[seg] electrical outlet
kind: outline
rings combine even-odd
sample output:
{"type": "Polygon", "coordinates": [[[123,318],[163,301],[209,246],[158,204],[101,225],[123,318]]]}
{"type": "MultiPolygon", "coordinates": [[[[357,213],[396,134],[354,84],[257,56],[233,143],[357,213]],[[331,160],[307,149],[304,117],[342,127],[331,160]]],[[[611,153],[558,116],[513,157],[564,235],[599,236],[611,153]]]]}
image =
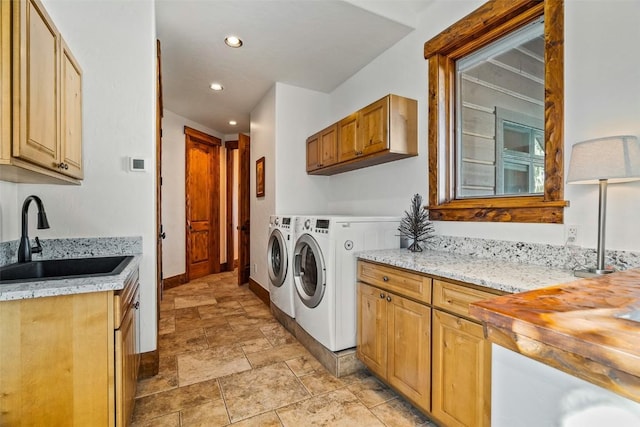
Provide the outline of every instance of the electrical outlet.
{"type": "Polygon", "coordinates": [[[565,228],[565,241],[567,245],[571,245],[575,246],[577,245],[578,231],[578,226],[576,225],[567,225],[565,228]]]}

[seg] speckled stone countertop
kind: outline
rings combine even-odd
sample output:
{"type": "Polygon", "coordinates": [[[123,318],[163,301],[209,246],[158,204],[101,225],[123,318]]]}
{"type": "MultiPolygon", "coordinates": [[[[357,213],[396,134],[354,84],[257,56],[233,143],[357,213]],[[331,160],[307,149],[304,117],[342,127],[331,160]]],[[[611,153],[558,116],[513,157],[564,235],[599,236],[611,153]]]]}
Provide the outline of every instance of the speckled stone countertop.
{"type": "Polygon", "coordinates": [[[542,266],[489,258],[484,258],[441,251],[426,250],[422,252],[411,252],[406,249],[394,249],[390,250],[363,251],[357,254],[358,258],[385,264],[436,276],[465,282],[510,293],[522,292],[556,284],[576,280],[571,270],[542,266]]]}
{"type": "Polygon", "coordinates": [[[83,277],[68,279],[60,279],[13,283],[0,285],[0,301],[16,300],[74,294],[86,293],[102,291],[119,290],[123,289],[127,278],[139,266],[142,256],[140,255],[135,255],[121,273],[117,275],[90,277],[83,277]]]}
{"type": "Polygon", "coordinates": [[[471,304],[470,314],[485,323],[485,333],[491,341],[639,402],[640,394],[640,269],[632,269],[595,278],[584,279],[519,294],[501,296],[496,298],[471,304]]]}

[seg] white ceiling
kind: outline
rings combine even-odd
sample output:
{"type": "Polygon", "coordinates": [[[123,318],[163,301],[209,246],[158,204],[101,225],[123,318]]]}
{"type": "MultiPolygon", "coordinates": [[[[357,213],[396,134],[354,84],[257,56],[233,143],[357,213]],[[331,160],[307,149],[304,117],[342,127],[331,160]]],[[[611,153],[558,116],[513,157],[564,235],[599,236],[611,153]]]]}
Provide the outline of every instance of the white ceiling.
{"type": "Polygon", "coordinates": [[[156,0],[157,37],[161,41],[162,57],[163,97],[165,108],[223,134],[249,132],[249,113],[276,81],[324,92],[330,92],[380,54],[412,31],[419,12],[434,0],[352,0],[348,1],[326,0],[156,0]],[[238,35],[245,43],[241,49],[228,48],[223,39],[230,34],[238,35]],[[214,80],[225,86],[222,92],[211,92],[209,86],[214,80]],[[238,121],[238,126],[229,126],[228,121],[232,119],[238,121]]]}

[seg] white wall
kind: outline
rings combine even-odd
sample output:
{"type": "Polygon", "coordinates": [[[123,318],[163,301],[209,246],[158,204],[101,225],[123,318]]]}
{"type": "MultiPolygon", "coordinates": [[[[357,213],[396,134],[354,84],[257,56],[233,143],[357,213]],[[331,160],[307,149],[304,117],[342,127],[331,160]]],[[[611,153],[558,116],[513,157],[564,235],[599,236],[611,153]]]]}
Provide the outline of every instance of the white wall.
{"type": "Polygon", "coordinates": [[[81,186],[41,185],[17,185],[17,200],[21,201],[30,194],[38,194],[43,200],[51,228],[35,232],[35,223],[29,235],[47,238],[126,236],[143,236],[143,258],[140,268],[141,318],[141,350],[145,352],[156,349],[155,200],[155,26],[153,2],[119,2],[105,1],[77,2],[45,0],[44,5],[83,69],[83,155],[85,178],[81,186]],[[127,160],[129,156],[144,157],[148,163],[148,172],[127,172],[127,160]]]}
{"type": "Polygon", "coordinates": [[[0,242],[15,240],[19,240],[21,231],[20,230],[21,224],[20,213],[21,205],[18,204],[17,195],[17,184],[8,182],[0,181],[0,242]]]}
{"type": "MultiPolygon", "coordinates": [[[[640,38],[640,3],[636,1],[615,0],[581,1],[565,1],[565,175],[567,171],[570,155],[570,146],[576,142],[603,136],[626,134],[640,136],[640,82],[638,71],[640,67],[640,56],[628,53],[637,51],[640,38]]],[[[608,186],[608,195],[606,247],[612,249],[640,251],[640,227],[637,220],[640,207],[640,182],[608,186]]],[[[578,243],[588,247],[595,247],[597,243],[597,225],[598,185],[567,185],[565,189],[565,198],[571,202],[571,206],[565,210],[565,223],[579,225],[578,243]]]]}
{"type": "Polygon", "coordinates": [[[269,216],[275,213],[276,193],[275,179],[276,157],[276,87],[274,86],[267,93],[250,114],[251,119],[250,130],[251,139],[250,144],[250,232],[250,260],[251,266],[250,277],[263,287],[268,289],[267,255],[266,251],[268,239],[269,216]],[[256,161],[265,156],[265,197],[256,198],[256,161]]]}
{"type": "Polygon", "coordinates": [[[329,118],[329,96],[323,93],[284,84],[276,83],[276,144],[275,148],[276,160],[275,180],[276,192],[275,214],[313,214],[328,213],[329,190],[330,178],[323,176],[314,176],[306,174],[306,138],[312,134],[333,123],[329,118]]]}
{"type": "MultiPolygon", "coordinates": [[[[423,57],[423,43],[479,6],[483,1],[458,1],[454,2],[436,2],[422,13],[419,28],[381,55],[331,93],[333,121],[391,92],[416,99],[419,103],[419,157],[332,176],[330,210],[347,214],[379,214],[399,215],[407,208],[412,194],[418,191],[426,200],[428,187],[427,166],[427,62],[423,57]]],[[[565,173],[568,166],[571,145],[576,142],[600,136],[623,134],[640,135],[640,103],[637,96],[640,91],[640,81],[637,77],[640,59],[637,55],[628,55],[640,38],[640,6],[637,2],[615,1],[615,8],[607,1],[568,1],[565,6],[565,173]]],[[[640,250],[640,227],[635,226],[637,211],[640,207],[640,182],[609,187],[607,249],[640,250]]],[[[557,244],[564,243],[564,226],[545,224],[514,224],[438,222],[435,229],[440,234],[557,244]]],[[[579,225],[578,244],[595,248],[597,239],[597,186],[577,186],[565,186],[565,199],[570,201],[572,207],[565,209],[565,223],[579,225]]]]}
{"type": "MultiPolygon", "coordinates": [[[[483,0],[453,2],[435,1],[419,16],[417,29],[382,54],[329,94],[330,108],[325,118],[319,104],[309,105],[299,100],[312,99],[323,100],[323,95],[311,96],[302,89],[276,84],[276,138],[268,142],[275,145],[277,165],[275,213],[334,213],[360,215],[401,215],[408,206],[413,194],[420,193],[426,201],[428,190],[427,141],[427,110],[428,64],[423,55],[423,43],[481,5],[483,0]],[[329,177],[304,177],[305,151],[301,149],[302,141],[311,134],[389,93],[394,93],[418,100],[418,120],[419,156],[329,177]],[[299,121],[313,120],[302,126],[299,121]]],[[[640,104],[638,97],[640,86],[637,71],[640,67],[640,56],[627,54],[635,51],[640,35],[640,3],[631,1],[567,0],[565,4],[565,174],[569,163],[571,147],[575,142],[606,135],[627,134],[640,136],[640,104]]],[[[564,225],[503,223],[436,222],[436,230],[438,234],[555,244],[564,244],[564,225]]],[[[640,208],[640,182],[609,186],[607,248],[640,251],[640,229],[637,225],[637,213],[640,208]]],[[[578,225],[578,245],[595,248],[597,239],[597,186],[565,186],[565,199],[571,202],[565,212],[565,223],[578,225]]],[[[258,213],[261,219],[252,223],[252,239],[262,239],[251,249],[252,262],[264,270],[266,263],[266,239],[269,213],[266,209],[260,212],[252,211],[252,222],[258,213]]],[[[267,156],[267,175],[273,166],[267,156]]],[[[273,126],[261,120],[260,126],[273,126]]],[[[265,285],[266,271],[260,282],[265,285]]],[[[259,148],[252,142],[252,151],[259,148]]],[[[265,99],[274,97],[271,91],[265,99]]]]}
{"type": "MultiPolygon", "coordinates": [[[[184,125],[222,139],[223,135],[211,129],[183,117],[165,109],[162,126],[163,130],[162,145],[162,173],[163,177],[162,196],[162,220],[166,238],[163,242],[163,276],[167,278],[185,273],[186,269],[185,260],[185,214],[185,144],[184,125]]],[[[221,250],[221,262],[226,261],[226,250],[221,250]]],[[[221,151],[221,162],[226,164],[222,150],[221,151]]],[[[221,235],[222,242],[226,244],[224,237],[226,232],[221,235]]],[[[221,208],[221,215],[225,209],[223,204],[221,208]]],[[[220,194],[226,195],[226,190],[220,194]]],[[[221,175],[225,171],[221,169],[221,175]]],[[[221,220],[221,224],[227,222],[221,220]]]]}

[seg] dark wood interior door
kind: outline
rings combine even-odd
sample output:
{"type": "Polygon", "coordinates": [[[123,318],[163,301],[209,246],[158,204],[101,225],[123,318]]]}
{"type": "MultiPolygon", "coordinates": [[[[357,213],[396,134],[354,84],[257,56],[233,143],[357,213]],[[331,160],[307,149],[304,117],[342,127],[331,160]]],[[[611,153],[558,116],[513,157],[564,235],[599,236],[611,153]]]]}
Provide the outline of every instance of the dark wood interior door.
{"type": "Polygon", "coordinates": [[[239,163],[239,197],[238,220],[239,235],[238,254],[238,286],[248,282],[250,274],[249,244],[250,240],[250,185],[249,181],[250,173],[250,138],[246,135],[240,134],[238,139],[239,163]]]}
{"type": "MultiPolygon", "coordinates": [[[[163,109],[161,63],[161,47],[160,40],[157,40],[156,87],[156,231],[157,235],[156,252],[156,337],[158,342],[159,331],[160,327],[160,305],[163,295],[163,269],[162,265],[164,233],[162,227],[161,192],[162,178],[162,125],[163,109]]],[[[157,374],[159,370],[159,351],[156,347],[156,350],[152,352],[151,362],[144,365],[148,369],[144,369],[142,376],[147,377],[152,376],[157,374]]]]}
{"type": "MultiPolygon", "coordinates": [[[[232,271],[237,267],[235,245],[237,241],[238,230],[236,228],[237,218],[234,218],[234,206],[238,207],[238,186],[237,179],[234,178],[235,173],[235,169],[238,165],[237,158],[234,162],[235,153],[237,155],[238,141],[225,141],[225,146],[227,154],[227,164],[226,168],[227,176],[227,185],[226,192],[227,208],[226,212],[227,224],[226,233],[227,231],[227,255],[226,259],[227,271],[232,271]]],[[[237,217],[237,210],[235,214],[237,217]]]]}
{"type": "Polygon", "coordinates": [[[185,127],[186,143],[186,265],[188,281],[210,274],[220,272],[220,177],[220,165],[219,155],[221,140],[191,128],[185,127]]]}

